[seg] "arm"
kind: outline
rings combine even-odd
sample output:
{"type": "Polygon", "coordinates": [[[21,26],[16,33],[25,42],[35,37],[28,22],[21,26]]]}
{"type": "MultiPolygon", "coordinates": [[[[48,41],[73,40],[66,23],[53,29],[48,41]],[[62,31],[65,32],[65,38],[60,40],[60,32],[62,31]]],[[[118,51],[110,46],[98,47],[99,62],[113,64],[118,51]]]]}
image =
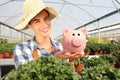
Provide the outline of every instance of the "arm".
{"type": "Polygon", "coordinates": [[[25,54],[23,50],[23,47],[19,46],[21,45],[16,45],[14,49],[14,60],[16,69],[20,64],[27,62],[26,61],[26,59],[25,54]]]}

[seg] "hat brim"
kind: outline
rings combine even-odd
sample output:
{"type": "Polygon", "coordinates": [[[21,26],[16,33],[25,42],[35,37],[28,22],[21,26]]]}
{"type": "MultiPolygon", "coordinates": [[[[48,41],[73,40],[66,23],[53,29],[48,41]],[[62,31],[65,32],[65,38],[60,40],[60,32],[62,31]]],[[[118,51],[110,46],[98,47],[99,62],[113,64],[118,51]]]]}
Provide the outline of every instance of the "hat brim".
{"type": "Polygon", "coordinates": [[[22,21],[17,25],[16,24],[15,29],[20,30],[24,30],[29,28],[27,26],[31,19],[32,19],[39,13],[44,9],[48,11],[50,15],[50,18],[51,20],[58,16],[58,15],[57,11],[53,8],[48,6],[44,6],[41,10],[36,10],[36,12],[30,13],[32,14],[27,17],[26,18],[26,19],[22,21]]]}

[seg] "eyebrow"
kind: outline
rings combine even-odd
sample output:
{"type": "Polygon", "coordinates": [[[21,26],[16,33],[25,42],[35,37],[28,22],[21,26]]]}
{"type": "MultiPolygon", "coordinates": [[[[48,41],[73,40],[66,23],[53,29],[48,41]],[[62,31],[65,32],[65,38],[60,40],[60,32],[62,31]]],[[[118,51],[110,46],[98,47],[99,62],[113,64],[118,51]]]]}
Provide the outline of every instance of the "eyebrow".
{"type": "Polygon", "coordinates": [[[34,19],[33,22],[36,21],[40,21],[40,19],[34,19]]]}

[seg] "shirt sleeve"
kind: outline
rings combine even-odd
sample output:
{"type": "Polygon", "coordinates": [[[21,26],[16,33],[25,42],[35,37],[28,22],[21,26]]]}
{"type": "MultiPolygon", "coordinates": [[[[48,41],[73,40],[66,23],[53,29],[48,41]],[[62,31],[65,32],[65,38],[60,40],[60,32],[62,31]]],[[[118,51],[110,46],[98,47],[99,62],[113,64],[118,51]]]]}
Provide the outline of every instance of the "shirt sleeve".
{"type": "Polygon", "coordinates": [[[25,53],[22,46],[21,45],[23,44],[19,45],[17,44],[14,48],[14,60],[16,69],[20,64],[22,64],[26,62],[25,53]]]}

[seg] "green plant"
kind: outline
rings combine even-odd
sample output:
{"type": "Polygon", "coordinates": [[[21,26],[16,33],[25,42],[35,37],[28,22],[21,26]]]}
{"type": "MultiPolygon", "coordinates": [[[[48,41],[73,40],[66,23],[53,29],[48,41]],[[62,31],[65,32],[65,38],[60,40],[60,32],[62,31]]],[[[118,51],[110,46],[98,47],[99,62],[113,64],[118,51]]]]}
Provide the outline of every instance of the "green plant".
{"type": "Polygon", "coordinates": [[[89,67],[84,68],[82,72],[78,74],[80,75],[80,80],[120,80],[120,69],[113,68],[107,65],[103,65],[101,66],[95,66],[91,67],[87,68],[89,67]]]}
{"type": "Polygon", "coordinates": [[[120,59],[120,52],[115,52],[111,55],[114,56],[118,59],[120,59]]]}
{"type": "Polygon", "coordinates": [[[7,39],[0,38],[0,44],[6,44],[7,43],[7,39]]]}
{"type": "Polygon", "coordinates": [[[84,67],[82,71],[82,72],[79,73],[80,77],[80,80],[119,80],[120,78],[120,69],[119,69],[112,67],[109,66],[109,62],[104,59],[105,58],[107,58],[105,57],[109,55],[107,54],[106,53],[103,57],[103,54],[101,59],[101,56],[97,58],[93,57],[89,59],[90,58],[86,59],[84,57],[83,63],[84,61],[84,67]]]}
{"type": "Polygon", "coordinates": [[[79,58],[75,60],[74,65],[79,65],[81,62],[79,58]]]}
{"type": "Polygon", "coordinates": [[[8,74],[5,80],[78,80],[78,76],[79,77],[73,69],[70,63],[66,61],[63,62],[61,59],[55,58],[53,57],[55,56],[50,56],[48,57],[41,57],[36,60],[29,62],[26,64],[21,65],[15,70],[14,70],[8,74]]]}
{"type": "Polygon", "coordinates": [[[0,44],[0,53],[3,53],[4,51],[4,47],[6,47],[2,44],[0,44]]]}
{"type": "Polygon", "coordinates": [[[87,68],[97,66],[107,65],[105,61],[104,63],[104,60],[100,58],[93,57],[89,59],[87,59],[84,63],[84,67],[89,67],[87,68]]]}
{"type": "Polygon", "coordinates": [[[102,54],[104,55],[100,55],[100,58],[106,62],[110,63],[114,63],[117,62],[117,58],[114,56],[107,54],[102,54]]]}
{"type": "Polygon", "coordinates": [[[88,59],[88,57],[84,56],[84,57],[76,59],[74,63],[76,65],[80,65],[78,64],[82,63],[84,64],[88,59]]]}
{"type": "Polygon", "coordinates": [[[115,45],[111,44],[106,44],[107,53],[109,54],[109,52],[113,52],[117,50],[116,49],[115,45]]]}
{"type": "Polygon", "coordinates": [[[89,46],[91,53],[91,54],[95,55],[93,54],[96,54],[97,51],[97,55],[100,49],[101,48],[97,45],[99,44],[94,43],[90,43],[89,46]]]}
{"type": "MultiPolygon", "coordinates": [[[[3,44],[4,43],[0,44],[0,55],[1,53],[4,57],[5,58],[10,58],[11,56],[10,55],[14,56],[13,55],[13,51],[14,47],[16,44],[17,43],[5,43],[3,44]],[[6,53],[7,53],[7,54],[6,55],[6,53]]],[[[12,58],[13,58],[13,57],[12,56],[12,58]]]]}
{"type": "Polygon", "coordinates": [[[87,46],[84,51],[86,52],[90,52],[90,50],[87,46]]]}

